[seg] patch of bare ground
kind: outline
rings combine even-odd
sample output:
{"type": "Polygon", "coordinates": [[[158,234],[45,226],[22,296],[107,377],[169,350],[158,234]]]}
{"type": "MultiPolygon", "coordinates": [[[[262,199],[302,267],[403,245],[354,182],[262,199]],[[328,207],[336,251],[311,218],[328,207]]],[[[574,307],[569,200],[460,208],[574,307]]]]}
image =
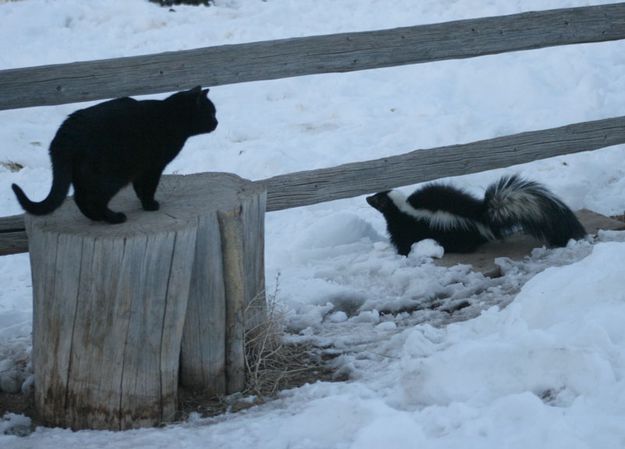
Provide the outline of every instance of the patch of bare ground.
{"type": "Polygon", "coordinates": [[[233,395],[220,397],[209,396],[199,391],[182,390],[180,394],[179,419],[186,420],[192,412],[204,417],[214,416],[227,412],[236,412],[271,401],[281,391],[320,381],[342,381],[347,380],[344,375],[337,374],[331,362],[337,356],[311,343],[291,342],[284,330],[285,319],[276,306],[275,302],[270,300],[266,312],[266,319],[258,325],[246,332],[246,388],[241,392],[233,395]]]}
{"type": "Polygon", "coordinates": [[[32,393],[27,395],[19,393],[13,394],[4,392],[0,392],[0,417],[4,416],[7,413],[23,414],[32,418],[34,414],[34,401],[32,393]]]}
{"type": "MultiPolygon", "coordinates": [[[[336,376],[330,362],[335,356],[325,354],[322,348],[317,348],[310,344],[294,343],[285,343],[283,337],[276,334],[270,337],[261,333],[256,335],[257,340],[250,342],[248,349],[248,379],[245,391],[233,395],[216,397],[199,391],[193,391],[183,388],[179,389],[179,411],[175,421],[184,421],[194,412],[203,417],[211,417],[226,413],[235,413],[245,409],[271,401],[282,390],[289,389],[318,381],[337,381],[346,380],[344,376],[336,376]]],[[[36,418],[33,394],[12,394],[0,392],[0,418],[7,413],[21,414],[31,418],[34,427],[41,424],[36,418]]]]}
{"type": "MultiPolygon", "coordinates": [[[[270,300],[269,304],[266,308],[266,318],[259,324],[246,332],[246,388],[241,392],[233,395],[216,397],[203,392],[179,388],[179,410],[176,418],[178,422],[186,420],[193,412],[203,417],[213,417],[227,412],[234,413],[254,406],[263,404],[275,398],[280,391],[297,387],[318,381],[339,381],[346,380],[345,375],[337,375],[331,364],[336,355],[311,343],[293,342],[285,332],[285,318],[278,311],[274,301],[270,300]]],[[[0,393],[0,418],[7,413],[22,414],[32,419],[33,425],[37,425],[33,394],[14,394],[0,393]]]]}

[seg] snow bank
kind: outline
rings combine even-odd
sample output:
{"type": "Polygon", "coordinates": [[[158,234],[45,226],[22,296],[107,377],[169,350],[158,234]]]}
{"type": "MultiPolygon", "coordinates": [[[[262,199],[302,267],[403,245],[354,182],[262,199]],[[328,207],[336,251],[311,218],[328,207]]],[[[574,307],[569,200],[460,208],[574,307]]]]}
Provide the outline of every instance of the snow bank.
{"type": "Polygon", "coordinates": [[[436,416],[435,440],[449,444],[465,441],[464,447],[473,447],[481,441],[484,447],[622,447],[625,430],[616,426],[625,414],[625,327],[621,324],[625,311],[625,290],[616,286],[622,285],[625,273],[625,243],[606,243],[597,245],[590,256],[572,265],[547,269],[528,282],[512,304],[502,311],[493,308],[474,320],[450,325],[443,330],[424,327],[409,332],[398,363],[394,366],[398,382],[392,393],[392,404],[403,409],[418,411],[416,421],[429,422],[436,416]],[[458,410],[464,415],[454,427],[458,410]]]}
{"type": "Polygon", "coordinates": [[[625,242],[599,243],[587,258],[571,265],[546,270],[527,283],[513,304],[503,310],[492,308],[477,318],[438,329],[426,324],[406,329],[378,346],[385,357],[367,368],[358,382],[333,384],[321,383],[286,392],[275,402],[235,415],[211,419],[195,419],[184,425],[119,433],[84,431],[75,433],[58,429],[40,429],[26,438],[0,437],[11,448],[63,447],[67,449],[90,447],[124,448],[131,447],[165,448],[169,447],[272,448],[378,448],[385,445],[394,449],[463,447],[470,448],[620,448],[625,437],[622,420],[625,415],[625,329],[620,322],[625,313],[625,294],[621,288],[625,265],[625,242]]]}
{"type": "MultiPolygon", "coordinates": [[[[442,253],[431,241],[419,244],[408,258],[398,256],[387,240],[383,218],[360,197],[268,214],[266,225],[268,291],[285,310],[288,327],[298,338],[315,340],[341,354],[336,364],[351,376],[351,382],[313,384],[282,393],[278,400],[242,413],[117,434],[40,428],[27,438],[17,438],[29,424],[27,418],[11,415],[0,422],[0,444],[3,448],[242,448],[498,448],[616,448],[625,445],[622,330],[625,233],[603,233],[597,246],[585,241],[555,250],[538,249],[523,261],[498,260],[505,276],[491,280],[465,266],[440,268],[431,261],[442,253]]],[[[399,154],[405,152],[625,114],[625,41],[562,47],[470,59],[340,74],[331,74],[211,88],[221,126],[211,135],[191,139],[166,172],[229,171],[252,179],[399,154]]],[[[287,37],[387,28],[533,10],[613,2],[580,0],[477,1],[473,0],[400,0],[383,4],[376,0],[217,0],[211,8],[176,7],[174,13],[143,0],[28,0],[0,4],[0,69],[123,56],[287,37]]],[[[586,207],[608,215],[624,212],[625,146],[617,147],[456,178],[453,183],[478,195],[500,175],[515,172],[545,184],[574,208],[586,207]]],[[[3,216],[21,212],[9,186],[17,181],[33,199],[45,197],[51,183],[47,146],[66,114],[87,104],[0,111],[0,210],[3,216]],[[25,168],[15,173],[6,162],[17,162],[25,168]]],[[[27,378],[32,314],[28,255],[0,257],[0,355],[7,378],[27,378]]]]}

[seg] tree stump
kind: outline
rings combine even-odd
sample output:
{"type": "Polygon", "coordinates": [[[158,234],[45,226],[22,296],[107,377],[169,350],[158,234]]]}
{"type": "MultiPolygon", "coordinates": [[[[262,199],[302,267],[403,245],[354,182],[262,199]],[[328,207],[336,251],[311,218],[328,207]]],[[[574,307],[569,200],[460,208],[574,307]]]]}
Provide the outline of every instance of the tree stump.
{"type": "MultiPolygon", "coordinates": [[[[40,419],[46,424],[77,429],[124,429],[167,422],[175,416],[179,379],[189,386],[218,393],[232,392],[243,387],[245,311],[252,298],[264,304],[263,243],[265,199],[264,187],[233,175],[215,174],[163,177],[156,196],[162,206],[158,212],[144,212],[131,189],[126,189],[113,199],[111,208],[127,213],[128,221],[120,226],[92,222],[80,213],[71,199],[51,215],[38,217],[26,215],[26,225],[29,238],[34,300],[33,333],[33,366],[35,377],[35,406],[40,419]]],[[[259,314],[249,317],[248,325],[263,318],[259,314]]]]}
{"type": "Polygon", "coordinates": [[[204,249],[196,254],[180,361],[181,386],[210,395],[217,395],[233,393],[241,390],[245,382],[244,336],[246,330],[253,328],[265,320],[264,237],[264,217],[266,201],[265,187],[250,182],[246,187],[245,194],[240,194],[235,207],[221,208],[216,213],[204,214],[199,221],[197,246],[204,249]]]}

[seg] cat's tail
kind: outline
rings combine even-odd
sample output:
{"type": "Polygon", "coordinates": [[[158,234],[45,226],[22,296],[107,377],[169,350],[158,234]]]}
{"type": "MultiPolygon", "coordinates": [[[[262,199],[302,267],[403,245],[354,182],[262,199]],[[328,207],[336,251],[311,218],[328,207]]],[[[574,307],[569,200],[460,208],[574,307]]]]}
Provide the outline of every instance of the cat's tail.
{"type": "Polygon", "coordinates": [[[56,160],[53,164],[53,180],[50,192],[46,198],[40,202],[34,202],[29,199],[18,185],[12,183],[12,188],[20,204],[25,211],[34,215],[45,215],[50,213],[59,207],[63,202],[67,196],[72,179],[72,167],[71,160],[61,161],[56,160]]]}

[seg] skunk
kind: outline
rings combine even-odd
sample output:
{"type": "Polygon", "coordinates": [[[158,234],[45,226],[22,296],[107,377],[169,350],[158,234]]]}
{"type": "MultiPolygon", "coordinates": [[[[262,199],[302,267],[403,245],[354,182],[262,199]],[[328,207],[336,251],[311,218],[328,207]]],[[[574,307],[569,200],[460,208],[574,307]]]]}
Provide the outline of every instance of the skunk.
{"type": "Polygon", "coordinates": [[[452,186],[439,184],[430,184],[414,192],[407,198],[397,191],[384,191],[365,198],[367,203],[382,213],[386,221],[390,239],[399,254],[407,256],[413,243],[425,239],[434,239],[448,252],[472,252],[485,242],[501,239],[520,230],[552,246],[565,246],[570,239],[580,239],[586,235],[586,231],[569,207],[541,184],[514,175],[505,176],[488,187],[482,200],[452,186]]]}

